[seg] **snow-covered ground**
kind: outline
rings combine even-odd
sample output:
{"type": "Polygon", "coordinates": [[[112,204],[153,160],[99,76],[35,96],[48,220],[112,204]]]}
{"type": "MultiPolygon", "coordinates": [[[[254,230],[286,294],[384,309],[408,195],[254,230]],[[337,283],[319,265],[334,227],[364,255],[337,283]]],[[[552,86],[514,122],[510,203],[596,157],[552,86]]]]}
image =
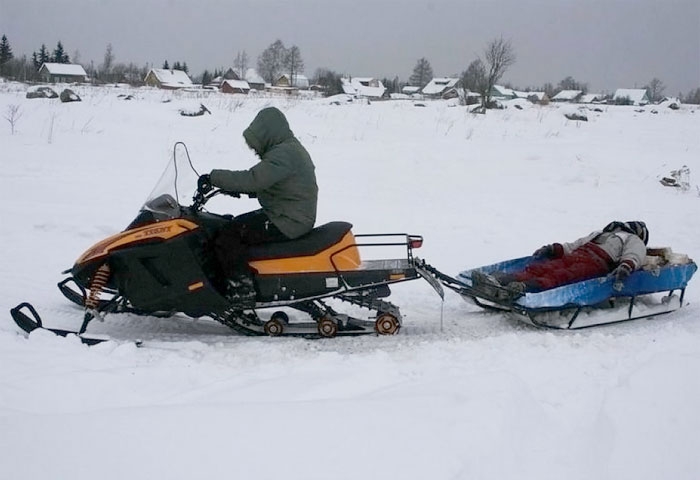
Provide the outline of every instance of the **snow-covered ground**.
{"type": "MultiPolygon", "coordinates": [[[[700,471],[700,282],[690,281],[684,308],[667,316],[575,332],[542,331],[478,309],[448,291],[440,324],[441,300],[422,280],[395,286],[391,301],[401,307],[405,325],[398,336],[309,340],[241,337],[208,320],[138,318],[122,314],[90,326],[91,331],[110,335],[115,341],[91,347],[39,331],[26,338],[12,323],[8,310],[21,301],[32,301],[50,327],[77,328],[82,313],[64,299],[55,286],[63,271],[91,244],[127,226],[163,170],[175,141],[184,141],[201,172],[214,167],[246,168],[255,163],[240,134],[261,107],[274,105],[286,112],[293,130],[314,157],[320,189],[319,223],[336,220],[352,221],[356,233],[407,232],[426,237],[419,255],[447,274],[528,254],[546,242],[572,240],[613,220],[646,220],[653,244],[698,257],[700,202],[696,185],[700,167],[700,109],[686,105],[680,110],[603,106],[600,112],[587,110],[588,122],[568,121],[563,114],[573,106],[509,108],[478,117],[451,103],[398,101],[332,104],[327,100],[183,94],[149,90],[77,87],[82,103],[25,99],[25,86],[0,84],[0,114],[7,118],[15,105],[15,134],[8,120],[0,119],[0,313],[0,479],[161,479],[226,478],[255,479],[696,479],[700,471]],[[691,170],[690,191],[661,186],[658,179],[685,165],[691,170]],[[212,114],[185,118],[178,110],[197,110],[201,101],[212,114]],[[129,340],[139,338],[149,345],[139,349],[129,340]]],[[[232,212],[253,208],[250,200],[229,203],[232,212]]]]}

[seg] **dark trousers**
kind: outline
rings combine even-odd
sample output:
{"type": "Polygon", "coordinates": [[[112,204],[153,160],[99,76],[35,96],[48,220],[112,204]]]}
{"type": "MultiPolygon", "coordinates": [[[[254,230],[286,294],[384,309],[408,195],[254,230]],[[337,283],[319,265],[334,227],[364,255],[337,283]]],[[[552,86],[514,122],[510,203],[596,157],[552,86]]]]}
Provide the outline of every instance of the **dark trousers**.
{"type": "Polygon", "coordinates": [[[215,252],[220,265],[225,276],[229,278],[250,274],[247,264],[247,246],[270,242],[290,240],[269,220],[267,215],[261,210],[256,210],[235,217],[232,221],[219,232],[215,240],[215,252]]]}
{"type": "Polygon", "coordinates": [[[522,271],[510,275],[513,281],[520,281],[525,283],[530,291],[540,291],[605,275],[610,272],[614,264],[603,250],[595,244],[589,243],[578,248],[571,253],[560,258],[547,260],[531,264],[522,271]]]}

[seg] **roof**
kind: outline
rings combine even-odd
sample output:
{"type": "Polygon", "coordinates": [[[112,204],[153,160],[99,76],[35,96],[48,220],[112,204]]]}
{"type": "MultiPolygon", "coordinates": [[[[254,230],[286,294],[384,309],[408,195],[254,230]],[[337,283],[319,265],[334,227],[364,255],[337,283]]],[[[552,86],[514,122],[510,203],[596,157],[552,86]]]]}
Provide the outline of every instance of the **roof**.
{"type": "Polygon", "coordinates": [[[605,94],[595,93],[594,93],[583,94],[580,100],[581,103],[590,103],[594,102],[599,101],[605,98],[605,94]]]}
{"type": "Polygon", "coordinates": [[[437,95],[443,93],[447,89],[455,87],[459,80],[458,78],[436,77],[431,80],[424,88],[423,86],[422,93],[429,95],[437,95]]]}
{"type": "Polygon", "coordinates": [[[496,92],[500,95],[508,97],[516,97],[516,95],[514,91],[513,90],[500,85],[493,85],[492,90],[496,92]]]}
{"type": "Polygon", "coordinates": [[[644,101],[648,101],[646,89],[617,89],[615,93],[613,98],[616,99],[628,98],[635,103],[639,103],[644,101]]]}
{"type": "Polygon", "coordinates": [[[152,72],[156,77],[160,83],[164,85],[179,86],[191,86],[192,82],[187,73],[181,70],[159,69],[150,69],[152,70],[148,73],[152,72]]]}
{"type": "Polygon", "coordinates": [[[344,93],[359,96],[373,98],[379,98],[383,96],[386,90],[381,81],[371,77],[355,77],[351,79],[343,78],[341,80],[344,93]]]}
{"type": "Polygon", "coordinates": [[[265,84],[265,83],[264,79],[260,76],[254,68],[250,68],[246,70],[244,77],[244,78],[247,82],[251,83],[260,84],[265,84]]]}
{"type": "Polygon", "coordinates": [[[224,80],[221,84],[223,88],[223,84],[228,84],[231,88],[236,89],[246,90],[250,90],[250,87],[247,81],[243,80],[239,80],[227,79],[229,80],[224,80]]]}
{"type": "Polygon", "coordinates": [[[558,100],[573,100],[580,96],[583,93],[582,90],[563,90],[558,93],[551,98],[555,101],[558,100]]]}
{"type": "Polygon", "coordinates": [[[77,64],[51,63],[44,63],[40,69],[46,69],[50,74],[57,75],[83,76],[87,76],[86,72],[82,66],[77,64]]]}

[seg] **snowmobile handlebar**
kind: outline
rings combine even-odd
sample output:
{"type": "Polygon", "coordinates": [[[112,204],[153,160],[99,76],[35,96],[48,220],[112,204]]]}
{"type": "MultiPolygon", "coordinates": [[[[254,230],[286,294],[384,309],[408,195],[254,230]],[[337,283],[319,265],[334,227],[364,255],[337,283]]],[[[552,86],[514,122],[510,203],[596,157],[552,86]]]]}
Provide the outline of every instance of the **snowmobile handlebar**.
{"type": "Polygon", "coordinates": [[[199,191],[200,190],[196,191],[193,197],[192,209],[197,212],[201,211],[205,204],[213,197],[221,194],[237,198],[241,198],[242,195],[246,195],[250,198],[257,198],[257,194],[253,192],[235,192],[227,191],[220,189],[214,189],[205,194],[199,191]]]}

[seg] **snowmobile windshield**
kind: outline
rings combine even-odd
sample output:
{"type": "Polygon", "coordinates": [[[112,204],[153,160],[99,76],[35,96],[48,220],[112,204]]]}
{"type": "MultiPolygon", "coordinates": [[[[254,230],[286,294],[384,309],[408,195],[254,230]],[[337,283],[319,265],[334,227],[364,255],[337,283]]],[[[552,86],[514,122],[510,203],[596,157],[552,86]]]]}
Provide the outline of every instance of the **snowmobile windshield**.
{"type": "Polygon", "coordinates": [[[173,153],[167,164],[166,168],[142,207],[141,211],[148,211],[159,220],[176,218],[180,216],[180,207],[190,203],[192,192],[196,191],[198,174],[192,165],[185,143],[177,142],[173,148],[173,153]]]}

